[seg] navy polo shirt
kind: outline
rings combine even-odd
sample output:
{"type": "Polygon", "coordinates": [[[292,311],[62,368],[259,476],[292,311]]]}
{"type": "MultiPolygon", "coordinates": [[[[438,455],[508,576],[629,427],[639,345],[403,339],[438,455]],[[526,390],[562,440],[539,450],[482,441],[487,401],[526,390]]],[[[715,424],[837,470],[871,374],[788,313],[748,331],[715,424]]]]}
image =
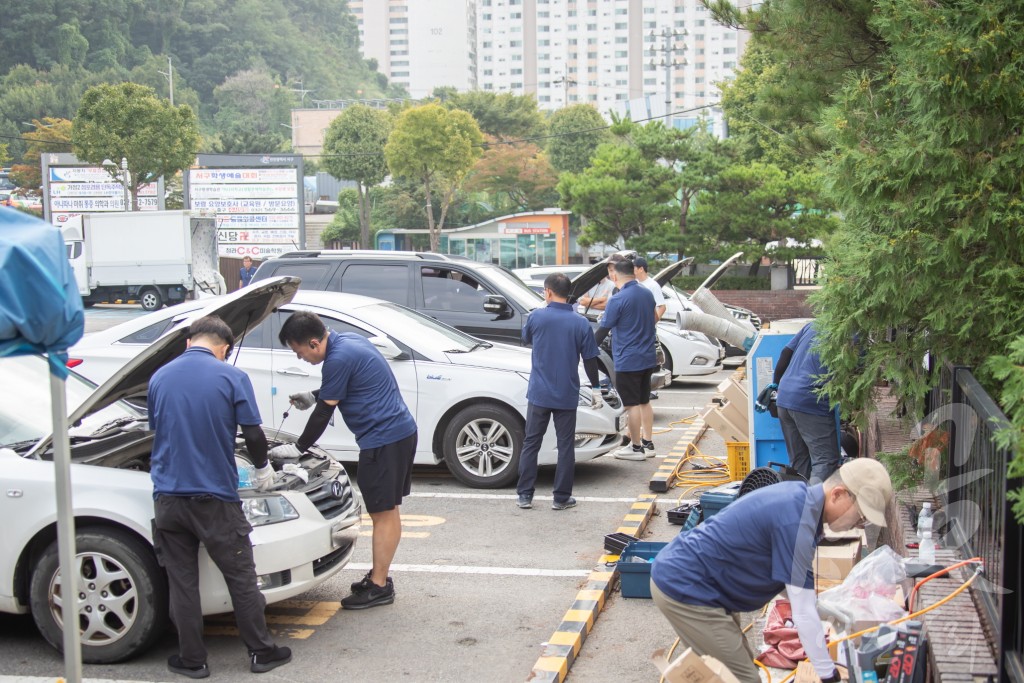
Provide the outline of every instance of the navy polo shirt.
{"type": "Polygon", "coordinates": [[[527,395],[528,400],[531,404],[550,409],[574,409],[578,408],[580,383],[578,366],[580,358],[588,359],[597,357],[599,353],[592,328],[586,319],[575,312],[572,306],[566,303],[549,302],[546,307],[536,309],[529,315],[522,331],[523,344],[532,345],[532,366],[527,395]]]}
{"type": "Polygon", "coordinates": [[[393,373],[382,355],[366,338],[356,334],[331,331],[328,338],[326,355],[322,370],[322,384],[318,396],[319,400],[338,400],[337,406],[348,429],[354,434],[359,448],[363,450],[376,448],[402,440],[416,432],[416,424],[402,397],[393,373]]]}
{"type": "Polygon", "coordinates": [[[824,493],[822,485],[808,487],[804,482],[783,482],[756,490],[739,498],[693,530],[679,535],[657,555],[652,567],[651,578],[663,593],[677,602],[724,609],[728,612],[746,612],[760,609],[788,585],[813,589],[812,562],[822,528],[824,493]]]}
{"type": "Polygon", "coordinates": [[[250,266],[247,270],[244,266],[240,268],[240,278],[243,287],[248,286],[256,272],[257,268],[256,266],[250,266]]]}
{"type": "Polygon", "coordinates": [[[615,371],[640,371],[653,368],[657,365],[656,352],[656,337],[655,304],[653,294],[635,280],[626,283],[620,291],[609,299],[600,325],[613,331],[614,335],[612,343],[615,371]]]}
{"type": "Polygon", "coordinates": [[[200,347],[192,347],[156,372],[149,383],[148,402],[150,428],[155,431],[150,471],[155,495],[187,496],[210,495],[225,501],[238,501],[238,475],[234,453],[238,425],[260,425],[261,421],[251,382],[244,372],[216,358],[210,350],[200,347]]]}
{"type": "Polygon", "coordinates": [[[788,410],[818,415],[829,415],[832,411],[827,398],[819,398],[815,392],[825,383],[817,378],[829,372],[822,363],[815,349],[816,332],[813,321],[804,326],[785,347],[794,351],[790,362],[779,383],[777,405],[788,410]]]}

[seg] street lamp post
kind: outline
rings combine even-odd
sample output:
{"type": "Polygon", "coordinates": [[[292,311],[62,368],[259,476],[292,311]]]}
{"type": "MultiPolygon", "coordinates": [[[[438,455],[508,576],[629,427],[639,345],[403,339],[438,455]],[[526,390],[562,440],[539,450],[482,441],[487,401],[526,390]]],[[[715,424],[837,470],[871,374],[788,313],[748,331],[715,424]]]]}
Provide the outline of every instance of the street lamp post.
{"type": "Polygon", "coordinates": [[[131,196],[129,188],[129,184],[128,165],[126,157],[122,157],[121,162],[121,172],[124,195],[124,201],[125,211],[133,211],[131,196]]]}

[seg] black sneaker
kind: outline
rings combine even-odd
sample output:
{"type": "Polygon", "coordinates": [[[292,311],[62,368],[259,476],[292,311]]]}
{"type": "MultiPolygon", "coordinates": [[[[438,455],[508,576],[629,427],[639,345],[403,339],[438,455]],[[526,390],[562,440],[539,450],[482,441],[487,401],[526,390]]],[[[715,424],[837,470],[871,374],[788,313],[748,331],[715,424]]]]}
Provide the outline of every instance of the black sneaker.
{"type": "Polygon", "coordinates": [[[520,509],[532,509],[532,496],[525,494],[519,494],[517,504],[520,509]]]}
{"type": "Polygon", "coordinates": [[[364,609],[382,605],[392,604],[394,601],[395,593],[392,579],[389,577],[386,581],[386,585],[382,587],[374,584],[366,591],[358,593],[354,593],[342,599],[341,603],[344,609],[355,610],[364,609]]]}
{"type": "Polygon", "coordinates": [[[566,501],[562,502],[554,501],[552,504],[552,510],[565,510],[576,506],[578,501],[573,497],[569,497],[566,501]]]}
{"type": "Polygon", "coordinates": [[[352,583],[350,587],[352,593],[359,593],[367,591],[374,585],[371,579],[372,570],[366,574],[360,581],[352,583]]]}
{"type": "Polygon", "coordinates": [[[209,678],[210,670],[206,663],[199,666],[193,667],[185,666],[182,661],[179,655],[172,655],[168,658],[167,665],[169,671],[195,679],[209,678]]]}
{"type": "Polygon", "coordinates": [[[646,458],[655,457],[656,451],[653,441],[647,440],[642,440],[641,444],[645,452],[646,458]]]}
{"type": "Polygon", "coordinates": [[[254,673],[263,673],[268,672],[279,666],[289,663],[291,661],[292,655],[290,648],[286,647],[280,647],[275,645],[270,651],[262,653],[251,653],[251,660],[250,671],[254,673]]]}

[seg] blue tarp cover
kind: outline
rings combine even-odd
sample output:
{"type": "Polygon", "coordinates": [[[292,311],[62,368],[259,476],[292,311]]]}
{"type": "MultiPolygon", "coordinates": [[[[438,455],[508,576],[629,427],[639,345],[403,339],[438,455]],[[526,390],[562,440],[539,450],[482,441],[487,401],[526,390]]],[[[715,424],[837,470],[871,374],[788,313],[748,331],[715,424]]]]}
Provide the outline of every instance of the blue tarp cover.
{"type": "Polygon", "coordinates": [[[68,374],[65,364],[67,349],[81,338],[84,330],[84,311],[62,236],[58,229],[38,219],[11,208],[0,207],[0,357],[12,355],[48,354],[51,372],[63,378],[68,374]]]}

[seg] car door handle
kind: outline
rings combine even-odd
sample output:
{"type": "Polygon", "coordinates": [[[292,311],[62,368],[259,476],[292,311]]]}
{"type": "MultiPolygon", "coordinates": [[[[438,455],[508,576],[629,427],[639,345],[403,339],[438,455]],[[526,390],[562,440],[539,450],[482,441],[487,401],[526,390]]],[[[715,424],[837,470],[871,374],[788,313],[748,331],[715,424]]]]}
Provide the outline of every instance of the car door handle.
{"type": "Polygon", "coordinates": [[[288,368],[286,369],[279,369],[275,371],[278,374],[292,376],[308,377],[309,373],[306,372],[297,368],[288,368]]]}

